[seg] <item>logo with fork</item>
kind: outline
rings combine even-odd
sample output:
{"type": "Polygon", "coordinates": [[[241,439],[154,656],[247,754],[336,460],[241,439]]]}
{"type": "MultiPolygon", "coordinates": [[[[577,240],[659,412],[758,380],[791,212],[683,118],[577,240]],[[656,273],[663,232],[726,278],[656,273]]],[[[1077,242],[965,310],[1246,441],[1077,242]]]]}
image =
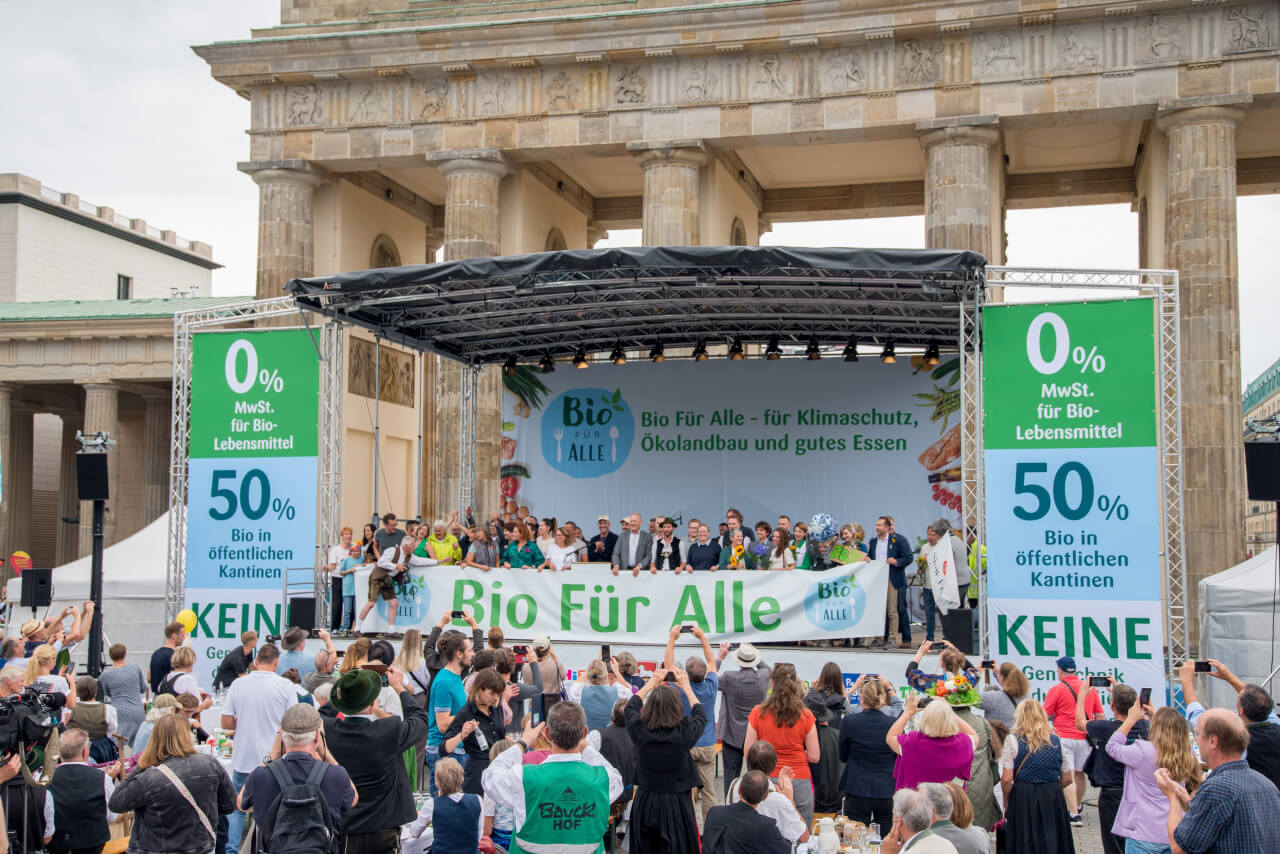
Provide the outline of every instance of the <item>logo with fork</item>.
{"type": "Polygon", "coordinates": [[[541,424],[542,457],[553,467],[575,479],[594,478],[617,471],[627,459],[635,437],[635,420],[619,389],[579,388],[564,392],[544,409],[541,424]]]}

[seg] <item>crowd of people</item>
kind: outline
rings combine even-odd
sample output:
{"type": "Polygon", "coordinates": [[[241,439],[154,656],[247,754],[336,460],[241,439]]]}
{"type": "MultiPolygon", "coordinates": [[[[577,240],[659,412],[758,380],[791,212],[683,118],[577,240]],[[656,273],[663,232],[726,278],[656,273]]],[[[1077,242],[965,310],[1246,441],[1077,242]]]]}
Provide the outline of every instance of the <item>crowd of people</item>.
{"type": "Polygon", "coordinates": [[[693,655],[677,658],[682,627],[672,627],[662,661],[642,667],[633,654],[607,648],[572,680],[549,636],[537,636],[531,646],[509,645],[500,626],[484,631],[469,614],[444,613],[426,639],[411,629],[397,649],[385,639],[358,638],[340,651],[322,630],[323,651],[305,652],[307,633],[292,627],[275,643],[246,633],[232,663],[217,674],[228,687],[218,710],[192,674],[193,657],[181,624],[170,625],[144,670],[131,663],[123,645],[110,647],[111,666],[98,677],[75,676],[65,658],[85,612],[72,608],[4,643],[0,690],[12,702],[31,687],[61,699],[49,738],[0,767],[8,851],[98,852],[118,814],[132,815],[128,851],[182,854],[254,852],[595,852],[609,836],[633,852],[785,852],[816,839],[815,815],[840,813],[888,852],[1074,852],[1087,778],[1096,786],[1101,842],[1107,852],[1243,853],[1280,850],[1280,720],[1265,689],[1242,683],[1222,662],[1208,661],[1208,674],[1237,690],[1235,709],[1206,709],[1198,698],[1194,662],[1179,671],[1186,712],[1155,707],[1128,684],[1081,681],[1072,658],[1058,659],[1058,682],[1038,701],[1021,670],[1009,662],[978,667],[950,642],[936,654],[927,640],[899,675],[862,673],[848,686],[838,660],[805,675],[746,641],[714,645],[692,626],[693,655]],[[207,710],[232,737],[229,762],[212,750],[200,715],[207,710]]]}
{"type": "MultiPolygon", "coordinates": [[[[597,517],[598,533],[590,537],[571,520],[559,525],[554,517],[536,518],[520,506],[516,514],[496,514],[484,524],[477,524],[468,507],[464,523],[455,510],[449,520],[435,520],[429,528],[416,520],[408,520],[402,529],[395,514],[384,514],[381,526],[366,524],[358,541],[351,527],[341,529],[340,542],[329,550],[327,568],[331,576],[332,625],[337,626],[339,636],[359,635],[366,619],[380,600],[386,602],[387,637],[401,638],[395,628],[402,586],[410,580],[410,569],[435,566],[458,566],[480,570],[517,569],[557,572],[583,562],[610,565],[613,574],[753,570],[820,570],[862,559],[884,560],[889,567],[884,636],[851,639],[856,647],[912,648],[908,588],[925,576],[921,570],[930,552],[946,538],[954,556],[960,603],[968,602],[976,560],[985,548],[971,548],[974,539],[942,518],[928,526],[918,550],[907,536],[896,531],[893,516],[878,516],[870,539],[860,523],[837,525],[827,517],[821,532],[781,514],[775,526],[761,520],[749,531],[739,510],[728,508],[713,537],[711,525],[694,518],[688,521],[686,537],[678,536],[676,521],[666,517],[650,517],[647,529],[639,512],[625,517],[620,534],[613,532],[608,514],[597,517]],[[356,572],[369,566],[366,603],[356,614],[356,572]]],[[[926,584],[921,591],[926,639],[934,640],[938,611],[933,592],[926,584]]]]}

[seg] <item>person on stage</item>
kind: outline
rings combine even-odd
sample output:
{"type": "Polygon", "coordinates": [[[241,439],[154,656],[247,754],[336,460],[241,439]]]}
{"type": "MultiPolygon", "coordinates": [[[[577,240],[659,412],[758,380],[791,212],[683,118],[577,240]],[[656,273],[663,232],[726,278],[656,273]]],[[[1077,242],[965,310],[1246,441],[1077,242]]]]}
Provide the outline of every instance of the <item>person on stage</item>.
{"type": "Polygon", "coordinates": [[[714,571],[718,569],[721,548],[710,539],[710,531],[708,526],[704,524],[699,524],[697,540],[688,547],[686,554],[686,563],[685,568],[686,572],[701,571],[714,571]]]}
{"type": "MultiPolygon", "coordinates": [[[[613,575],[618,575],[621,570],[631,570],[633,577],[638,576],[641,568],[650,564],[652,556],[653,538],[649,533],[641,530],[642,522],[640,514],[634,512],[628,517],[627,526],[618,538],[611,558],[613,575]]],[[[657,572],[651,566],[651,572],[657,572]]]]}
{"type": "Polygon", "coordinates": [[[659,523],[660,536],[653,544],[651,552],[650,572],[672,570],[678,574],[683,570],[683,563],[681,559],[681,544],[679,538],[674,536],[675,523],[669,518],[663,517],[659,523]]]}
{"type": "Polygon", "coordinates": [[[611,532],[610,527],[611,521],[609,515],[600,515],[597,520],[599,534],[592,537],[589,541],[586,560],[590,562],[605,562],[611,560],[618,538],[617,534],[611,532]]]}
{"type": "Polygon", "coordinates": [[[879,516],[876,522],[876,537],[871,540],[868,546],[868,560],[885,560],[889,567],[890,583],[887,587],[887,610],[888,624],[884,644],[886,648],[911,648],[910,615],[907,603],[907,586],[906,569],[912,562],[912,549],[906,538],[893,532],[893,519],[889,516],[879,516]],[[901,642],[896,638],[901,628],[901,642]]]}

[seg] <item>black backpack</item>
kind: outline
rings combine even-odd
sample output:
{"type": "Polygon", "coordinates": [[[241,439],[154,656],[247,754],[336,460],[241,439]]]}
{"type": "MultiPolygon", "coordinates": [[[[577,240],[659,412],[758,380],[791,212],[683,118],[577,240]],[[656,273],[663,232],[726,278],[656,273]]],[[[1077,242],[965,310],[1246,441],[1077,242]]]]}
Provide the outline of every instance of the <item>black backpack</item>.
{"type": "Polygon", "coordinates": [[[170,671],[162,680],[156,693],[156,697],[167,695],[178,696],[174,686],[177,680],[183,673],[182,671],[170,671]]]}
{"type": "Polygon", "coordinates": [[[270,806],[268,813],[272,818],[270,838],[259,837],[260,851],[272,854],[333,854],[337,851],[339,837],[331,816],[328,803],[320,785],[328,765],[316,760],[304,783],[295,783],[280,760],[266,764],[280,788],[280,793],[270,806]]]}

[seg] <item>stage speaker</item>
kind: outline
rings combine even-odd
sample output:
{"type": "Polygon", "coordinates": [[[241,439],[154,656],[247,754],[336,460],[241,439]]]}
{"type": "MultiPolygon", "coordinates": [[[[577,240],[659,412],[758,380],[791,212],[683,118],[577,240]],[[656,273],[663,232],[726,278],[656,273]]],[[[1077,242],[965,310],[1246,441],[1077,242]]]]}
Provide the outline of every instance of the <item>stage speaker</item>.
{"type": "Polygon", "coordinates": [[[21,607],[39,608],[50,606],[52,599],[52,569],[36,569],[24,570],[21,576],[21,607]]]}
{"type": "Polygon", "coordinates": [[[1245,441],[1244,446],[1249,500],[1273,502],[1280,501],[1280,442],[1264,441],[1245,441]]]}
{"type": "Polygon", "coordinates": [[[959,650],[967,655],[973,655],[979,650],[976,641],[976,618],[971,608],[950,610],[947,614],[940,616],[944,636],[959,650]]]}
{"type": "Polygon", "coordinates": [[[76,457],[77,469],[78,496],[80,501],[106,500],[110,498],[108,491],[108,456],[104,453],[78,453],[76,457]]]}
{"type": "Polygon", "coordinates": [[[288,617],[283,628],[296,626],[310,633],[315,627],[315,599],[312,595],[307,597],[291,597],[289,601],[288,617]]]}

